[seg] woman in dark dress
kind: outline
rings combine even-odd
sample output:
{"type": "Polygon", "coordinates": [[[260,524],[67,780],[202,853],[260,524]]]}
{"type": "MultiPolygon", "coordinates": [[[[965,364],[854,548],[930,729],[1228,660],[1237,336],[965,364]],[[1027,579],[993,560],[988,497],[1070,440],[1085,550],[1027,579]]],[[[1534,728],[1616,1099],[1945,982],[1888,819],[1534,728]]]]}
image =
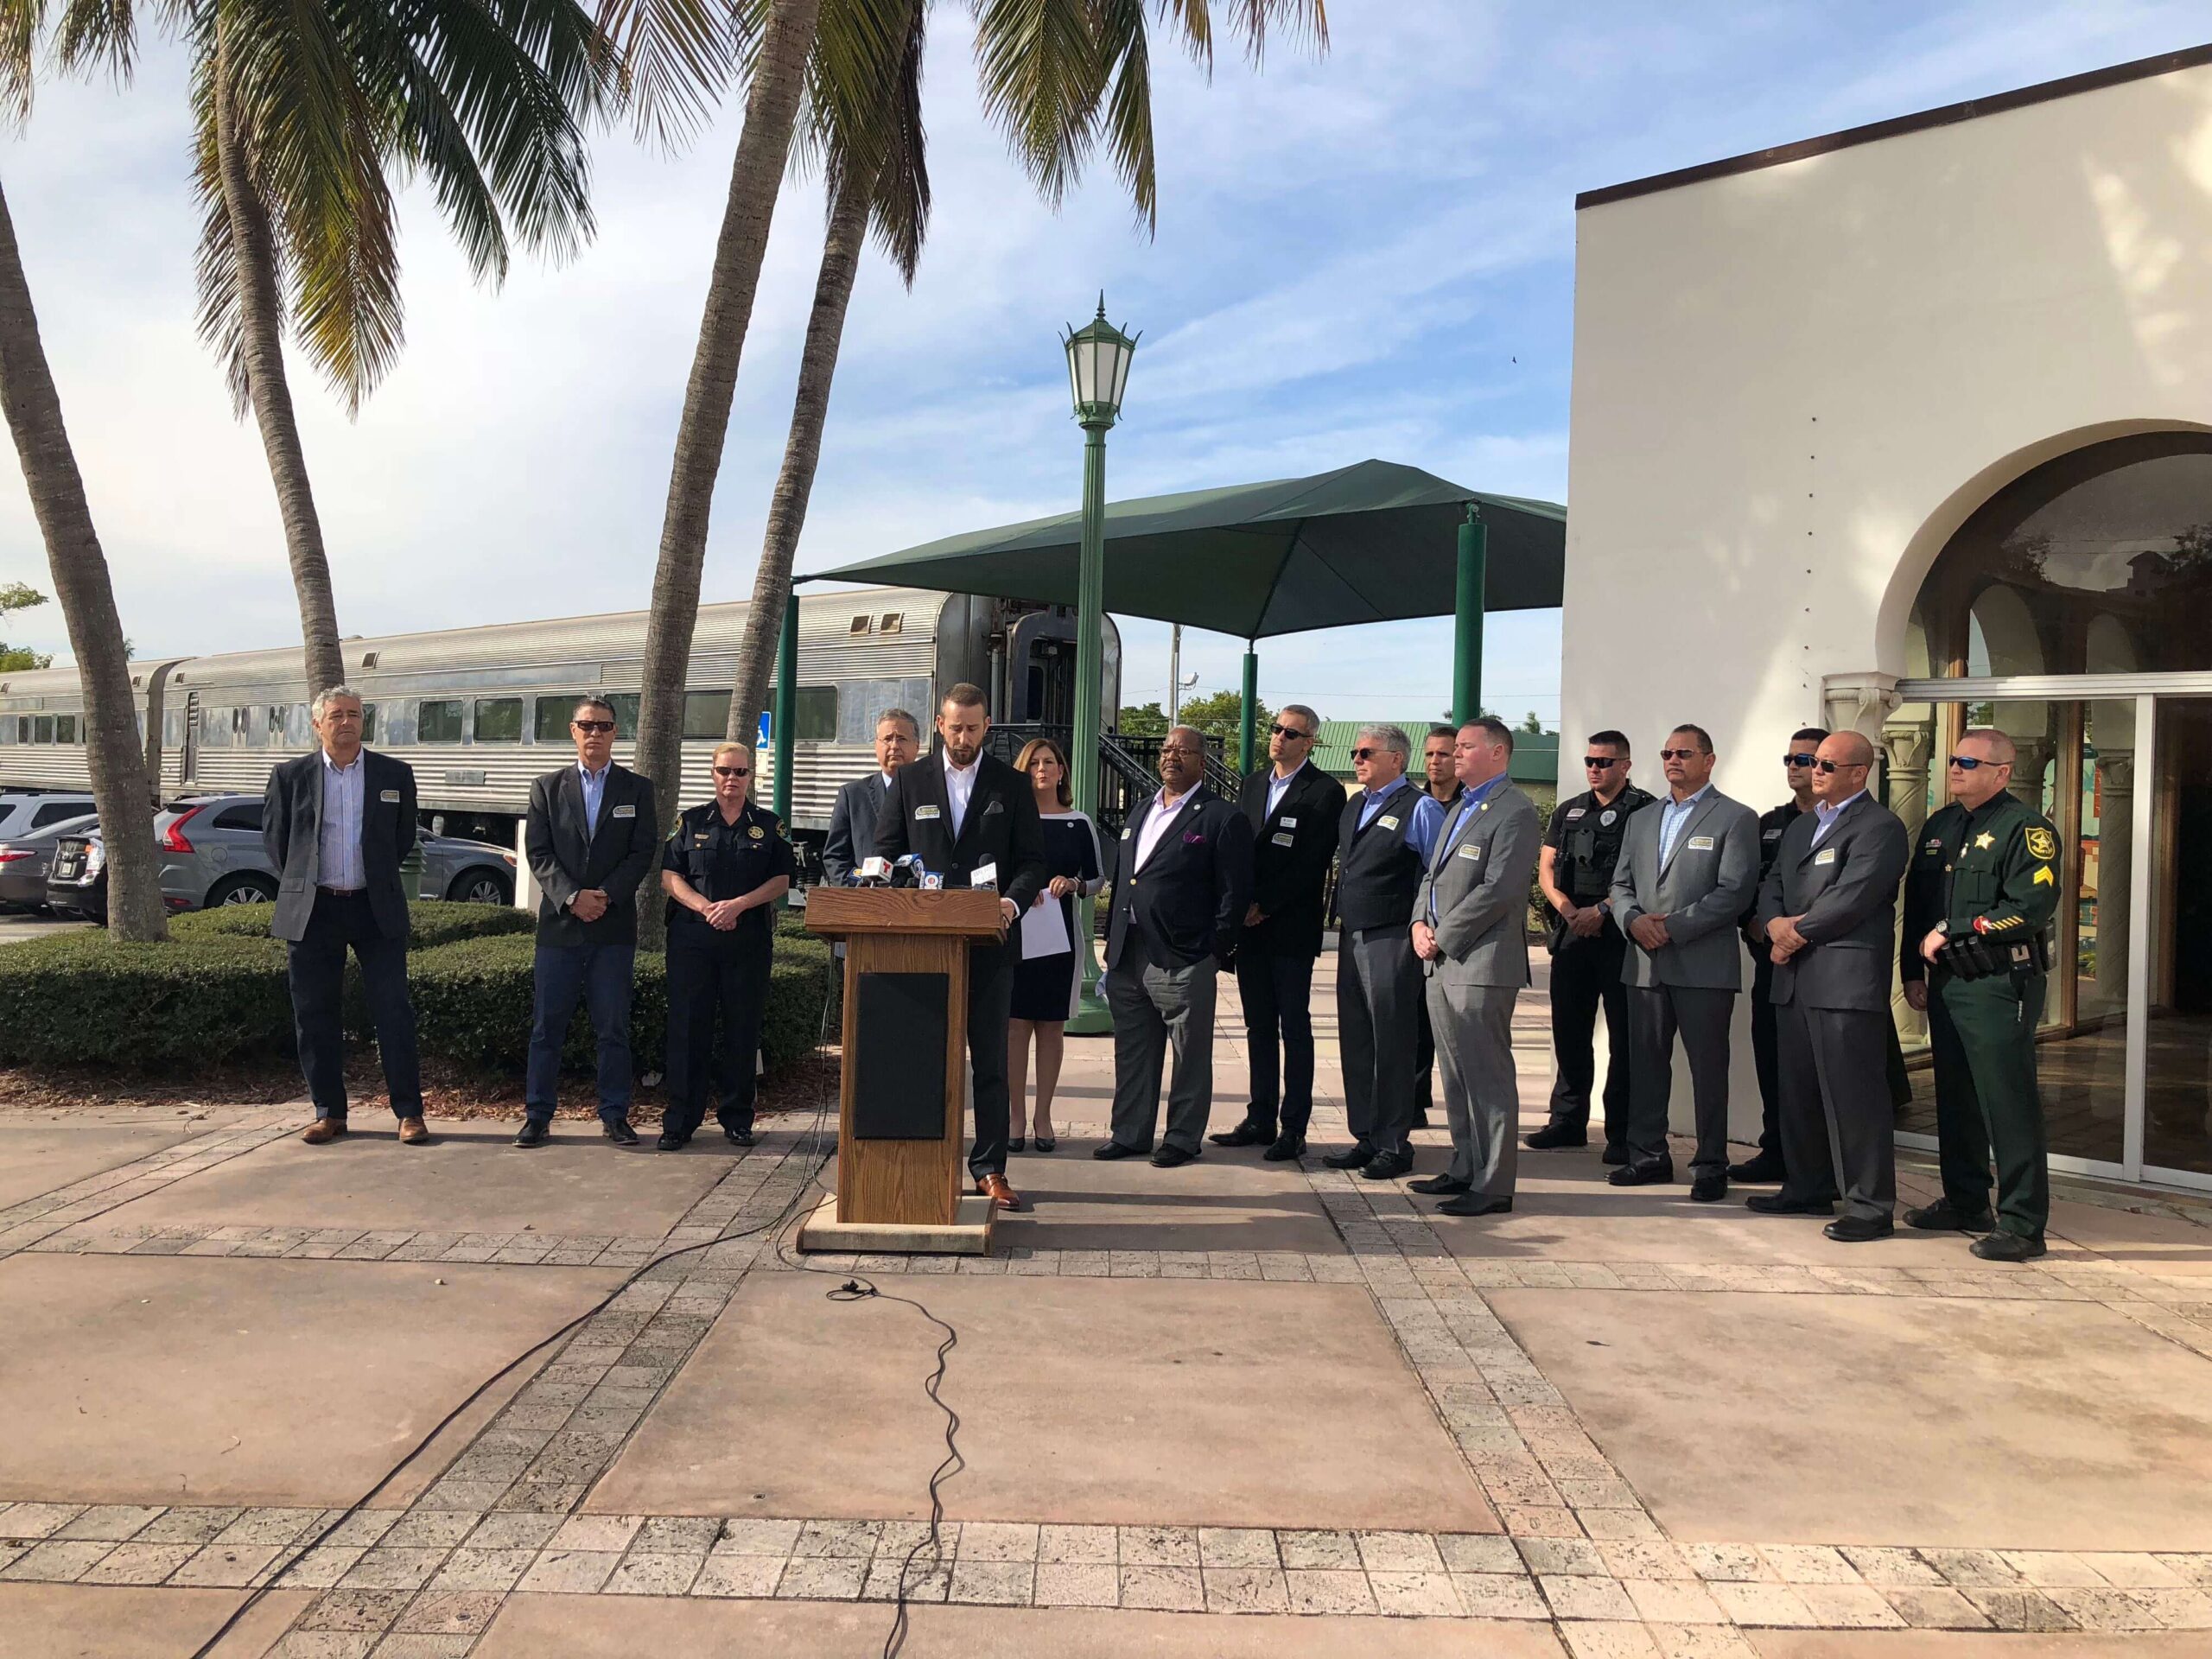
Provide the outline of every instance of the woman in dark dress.
{"type": "Polygon", "coordinates": [[[1088,906],[1079,902],[1102,886],[1102,862],[1095,826],[1086,815],[1071,810],[1067,759],[1057,742],[1041,736],[1027,743],[1016,765],[1031,780],[1042,822],[1049,880],[1017,930],[1023,948],[1014,982],[1008,1043],[1011,1151],[1027,1150],[1026,1088],[1028,1050],[1033,1035],[1036,1051],[1037,1089],[1034,1122],[1037,1151],[1051,1153],[1058,1143],[1050,1110],[1063,1058],[1065,1022],[1073,1012],[1079,979],[1076,943],[1089,948],[1088,906]],[[1057,928],[1048,906],[1058,911],[1057,928]]]}

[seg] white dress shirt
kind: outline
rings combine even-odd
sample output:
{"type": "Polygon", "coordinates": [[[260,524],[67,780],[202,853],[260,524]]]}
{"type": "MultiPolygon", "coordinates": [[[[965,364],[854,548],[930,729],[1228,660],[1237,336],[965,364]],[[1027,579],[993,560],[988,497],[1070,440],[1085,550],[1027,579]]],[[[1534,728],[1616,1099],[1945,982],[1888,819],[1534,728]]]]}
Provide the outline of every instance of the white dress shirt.
{"type": "Polygon", "coordinates": [[[1270,817],[1274,813],[1283,795],[1308,762],[1303,760],[1287,776],[1270,775],[1267,787],[1266,814],[1270,817]]]}
{"type": "Polygon", "coordinates": [[[322,752],[322,791],[319,830],[319,885],[343,891],[356,891],[366,886],[361,845],[365,798],[365,766],[359,751],[352,763],[342,767],[333,761],[327,749],[322,752]]]}
{"type": "Polygon", "coordinates": [[[1845,809],[1867,792],[1862,789],[1842,801],[1831,805],[1825,802],[1815,803],[1816,826],[1810,844],[1816,849],[1845,809]]]}
{"type": "Polygon", "coordinates": [[[952,838],[957,841],[961,833],[976,781],[980,760],[964,768],[956,767],[948,758],[944,767],[949,810],[950,814],[952,838]]]}
{"type": "Polygon", "coordinates": [[[1186,790],[1182,796],[1171,798],[1164,788],[1155,797],[1151,810],[1138,833],[1135,868],[1142,868],[1149,860],[1165,832],[1170,819],[1193,791],[1186,790]]]}

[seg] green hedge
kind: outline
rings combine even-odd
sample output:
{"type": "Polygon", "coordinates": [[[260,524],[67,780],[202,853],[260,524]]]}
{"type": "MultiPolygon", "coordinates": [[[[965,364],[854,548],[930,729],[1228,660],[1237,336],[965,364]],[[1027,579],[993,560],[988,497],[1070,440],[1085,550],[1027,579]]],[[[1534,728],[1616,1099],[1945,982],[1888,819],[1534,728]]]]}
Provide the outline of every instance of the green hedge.
{"type": "MultiPolygon", "coordinates": [[[[511,906],[440,900],[415,900],[410,904],[410,948],[420,952],[466,939],[530,933],[535,929],[534,915],[511,906]]],[[[219,906],[174,916],[169,922],[171,935],[177,939],[225,938],[269,938],[275,907],[272,902],[219,906]]]]}
{"type": "MultiPolygon", "coordinates": [[[[93,1065],[135,1073],[188,1071],[213,1062],[293,1057],[292,1020],[283,945],[234,920],[217,927],[211,911],[179,919],[197,924],[164,944],[125,944],[92,930],[15,944],[0,950],[0,1065],[93,1065]]],[[[418,949],[410,955],[410,977],[424,1057],[509,1073],[522,1070],[531,1027],[534,940],[512,931],[418,949]]],[[[826,995],[834,1030],[836,985],[828,947],[818,940],[779,938],[762,1035],[765,1062],[772,1072],[805,1056],[819,1039],[826,995]]],[[[664,961],[658,953],[639,953],[632,1025],[637,1070],[663,1070],[666,1015],[664,961]]],[[[490,906],[416,905],[418,936],[441,921],[421,912],[470,912],[454,921],[473,926],[508,912],[490,906]]],[[[573,1069],[590,1069],[589,1023],[581,1007],[569,1034],[563,1058],[573,1069]]],[[[357,1039],[368,1036],[359,973],[348,963],[346,1020],[357,1039]]]]}

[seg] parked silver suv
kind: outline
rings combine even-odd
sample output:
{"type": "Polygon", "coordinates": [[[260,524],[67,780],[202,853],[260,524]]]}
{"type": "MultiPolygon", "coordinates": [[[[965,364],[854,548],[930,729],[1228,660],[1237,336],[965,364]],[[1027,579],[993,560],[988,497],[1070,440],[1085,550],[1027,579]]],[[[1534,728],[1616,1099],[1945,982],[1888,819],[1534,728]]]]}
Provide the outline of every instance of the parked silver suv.
{"type": "MultiPolygon", "coordinates": [[[[277,896],[277,874],[263,848],[263,797],[241,793],[196,797],[173,802],[155,817],[154,827],[164,902],[172,912],[269,900],[277,896]]],[[[413,897],[499,904],[512,903],[516,855],[497,845],[424,833],[417,836],[413,897]]],[[[60,838],[47,887],[47,902],[58,912],[105,920],[105,850],[96,829],[60,838]]]]}
{"type": "Polygon", "coordinates": [[[92,796],[82,791],[0,791],[0,842],[10,842],[35,831],[48,830],[60,823],[92,815],[95,810],[92,796]]]}

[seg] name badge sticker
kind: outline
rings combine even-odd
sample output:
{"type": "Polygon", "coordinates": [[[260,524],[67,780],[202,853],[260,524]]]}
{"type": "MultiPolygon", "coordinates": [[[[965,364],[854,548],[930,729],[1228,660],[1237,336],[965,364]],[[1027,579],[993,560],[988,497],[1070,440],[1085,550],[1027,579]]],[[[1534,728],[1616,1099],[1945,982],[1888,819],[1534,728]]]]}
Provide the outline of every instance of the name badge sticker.
{"type": "Polygon", "coordinates": [[[1693,836],[1688,843],[1689,850],[1712,850],[1715,844],[1713,837],[1710,836],[1693,836]]]}
{"type": "Polygon", "coordinates": [[[1133,832],[1133,826],[1125,826],[1120,834],[1120,839],[1126,841],[1131,838],[1133,832]]]}
{"type": "Polygon", "coordinates": [[[1298,819],[1293,816],[1284,816],[1279,819],[1280,827],[1287,830],[1294,830],[1298,823],[1298,819]]]}
{"type": "Polygon", "coordinates": [[[385,804],[399,804],[402,799],[402,792],[397,789],[385,789],[379,791],[379,801],[385,804]]]}
{"type": "Polygon", "coordinates": [[[1567,821],[1572,822],[1579,819],[1586,815],[1586,808],[1580,807],[1575,807],[1568,810],[1567,815],[1567,821]]]}
{"type": "Polygon", "coordinates": [[[1478,846],[1470,845],[1463,845],[1457,849],[1456,856],[1466,860],[1475,860],[1480,857],[1482,849],[1478,846]]]}
{"type": "Polygon", "coordinates": [[[1834,848],[1826,848],[1816,852],[1813,861],[1815,865],[1832,865],[1836,861],[1837,849],[1834,848]]]}
{"type": "Polygon", "coordinates": [[[616,804],[612,810],[612,817],[616,819],[633,819],[636,816],[636,808],[633,804],[616,804]]]}
{"type": "Polygon", "coordinates": [[[937,821],[942,817],[940,809],[933,804],[925,804],[917,808],[915,813],[916,821],[937,821]]]}
{"type": "Polygon", "coordinates": [[[1288,833],[1278,832],[1272,836],[1271,840],[1272,844],[1281,847],[1288,848],[1295,845],[1295,836],[1288,833]]]}
{"type": "Polygon", "coordinates": [[[1400,826],[1400,818],[1394,815],[1385,815],[1376,820],[1380,827],[1389,830],[1396,830],[1400,826]]]}

